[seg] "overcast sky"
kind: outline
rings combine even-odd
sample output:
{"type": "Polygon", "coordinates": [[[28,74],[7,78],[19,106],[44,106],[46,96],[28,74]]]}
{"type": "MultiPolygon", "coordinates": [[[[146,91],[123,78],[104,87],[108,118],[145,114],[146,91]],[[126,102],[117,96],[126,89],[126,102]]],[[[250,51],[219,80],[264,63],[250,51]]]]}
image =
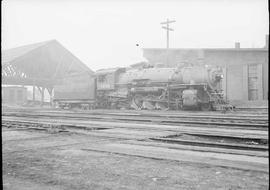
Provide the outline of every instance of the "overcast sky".
{"type": "Polygon", "coordinates": [[[175,31],[170,33],[170,47],[175,48],[220,48],[234,47],[234,42],[239,41],[242,47],[263,47],[265,43],[265,36],[268,32],[268,5],[267,0],[169,0],[148,0],[144,1],[132,0],[127,1],[121,0],[95,0],[13,0],[2,0],[2,48],[7,49],[22,45],[55,39],[63,45],[93,70],[104,68],[120,66],[126,66],[143,60],[141,48],[162,48],[166,47],[166,32],[161,27],[160,22],[165,21],[167,18],[177,20],[171,26],[175,31]]]}

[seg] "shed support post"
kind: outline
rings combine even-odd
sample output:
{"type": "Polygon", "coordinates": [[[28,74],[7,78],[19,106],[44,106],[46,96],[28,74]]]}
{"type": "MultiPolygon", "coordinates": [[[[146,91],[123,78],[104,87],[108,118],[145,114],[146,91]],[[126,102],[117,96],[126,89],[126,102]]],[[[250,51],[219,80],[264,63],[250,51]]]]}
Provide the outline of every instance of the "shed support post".
{"type": "Polygon", "coordinates": [[[48,92],[50,96],[50,104],[52,107],[53,103],[52,100],[53,102],[52,91],[54,89],[50,88],[47,88],[48,92]]]}
{"type": "Polygon", "coordinates": [[[35,85],[33,85],[33,98],[32,98],[34,102],[35,100],[35,85]]]}
{"type": "Polygon", "coordinates": [[[44,92],[45,88],[43,86],[41,89],[41,105],[45,104],[44,103],[44,92]]]}
{"type": "Polygon", "coordinates": [[[167,88],[168,96],[168,110],[170,110],[170,89],[169,84],[167,84],[167,88]]]}
{"type": "Polygon", "coordinates": [[[44,101],[44,87],[38,87],[39,91],[41,95],[41,103],[39,104],[43,105],[44,101]]]}

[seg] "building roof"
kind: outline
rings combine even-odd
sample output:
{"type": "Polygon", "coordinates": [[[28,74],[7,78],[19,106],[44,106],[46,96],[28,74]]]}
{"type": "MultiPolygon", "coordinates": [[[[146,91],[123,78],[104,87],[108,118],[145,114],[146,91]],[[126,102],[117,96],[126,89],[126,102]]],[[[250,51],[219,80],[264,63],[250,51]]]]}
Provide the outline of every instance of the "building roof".
{"type": "Polygon", "coordinates": [[[27,45],[14,48],[5,50],[2,51],[2,64],[7,64],[12,61],[19,57],[24,55],[33,50],[41,46],[45,45],[51,41],[46,41],[44,42],[43,42],[27,45]]]}
{"type": "Polygon", "coordinates": [[[2,50],[2,59],[1,63],[2,67],[2,84],[18,84],[31,85],[34,83],[41,86],[47,85],[51,86],[55,84],[57,79],[63,78],[71,74],[78,73],[76,74],[85,73],[94,74],[94,72],[90,69],[82,62],[70,52],[65,48],[56,40],[51,40],[42,42],[19,47],[6,50],[2,50]]]}
{"type": "Polygon", "coordinates": [[[112,73],[119,71],[122,71],[126,69],[127,68],[117,67],[116,68],[112,68],[102,69],[96,71],[96,75],[100,75],[112,73]]]}
{"type": "MultiPolygon", "coordinates": [[[[193,51],[197,51],[201,50],[206,51],[268,51],[268,48],[169,48],[169,52],[170,51],[189,51],[189,50],[193,51]]],[[[166,48],[143,48],[143,50],[150,51],[167,51],[168,49],[166,48]]]]}

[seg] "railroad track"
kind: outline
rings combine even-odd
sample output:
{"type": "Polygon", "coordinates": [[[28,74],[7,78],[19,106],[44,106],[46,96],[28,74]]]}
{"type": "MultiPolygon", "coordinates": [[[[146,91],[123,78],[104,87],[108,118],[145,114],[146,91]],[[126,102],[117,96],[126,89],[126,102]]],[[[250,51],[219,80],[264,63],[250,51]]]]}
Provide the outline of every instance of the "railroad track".
{"type": "Polygon", "coordinates": [[[86,134],[88,139],[92,136],[107,140],[109,142],[98,144],[89,143],[83,151],[98,151],[113,154],[121,154],[131,156],[141,156],[147,158],[184,161],[211,164],[221,166],[268,172],[266,168],[266,162],[268,158],[268,115],[260,114],[239,114],[199,113],[164,113],[144,111],[140,112],[132,111],[99,110],[83,111],[43,110],[5,110],[2,113],[2,127],[8,130],[36,130],[51,133],[68,133],[68,139],[74,134],[86,134]]]}
{"type": "Polygon", "coordinates": [[[192,119],[214,119],[212,120],[218,119],[231,120],[250,121],[257,121],[268,122],[268,115],[229,115],[229,116],[222,114],[224,115],[218,114],[213,115],[207,114],[190,113],[182,114],[160,114],[156,112],[151,113],[147,112],[140,113],[118,112],[97,112],[99,111],[91,112],[83,112],[65,111],[67,112],[59,111],[53,111],[49,112],[35,112],[38,113],[57,113],[55,114],[62,113],[66,114],[93,115],[100,115],[125,116],[144,117],[157,117],[170,118],[181,119],[185,118],[192,119]]]}
{"type": "Polygon", "coordinates": [[[36,112],[22,112],[8,111],[2,113],[2,116],[20,117],[35,118],[40,118],[63,119],[68,118],[70,119],[81,120],[108,121],[120,121],[138,123],[154,123],[172,125],[196,125],[219,126],[237,127],[260,128],[268,131],[268,117],[246,116],[226,116],[220,117],[220,115],[216,116],[208,115],[163,115],[144,113],[139,114],[129,113],[106,113],[94,112],[90,113],[78,112],[66,112],[56,111],[50,112],[46,111],[36,112]]]}
{"type": "MultiPolygon", "coordinates": [[[[227,134],[222,131],[213,133],[206,130],[204,134],[202,131],[195,131],[191,129],[189,130],[177,130],[173,131],[178,135],[172,135],[165,137],[153,137],[147,138],[151,140],[169,143],[185,145],[211,147],[231,149],[245,150],[256,151],[268,151],[268,139],[267,135],[258,135],[254,134],[248,135],[241,132],[244,134],[227,134]],[[204,137],[203,141],[201,140],[173,138],[182,135],[186,135],[194,137],[204,137]],[[217,142],[221,140],[219,139],[226,142],[217,142]],[[205,140],[207,138],[212,140],[205,140]],[[236,143],[233,141],[239,141],[236,143]]],[[[75,125],[67,121],[63,122],[55,120],[54,122],[49,120],[36,119],[32,119],[28,118],[24,121],[20,118],[16,120],[9,117],[2,117],[2,127],[22,129],[47,130],[57,132],[68,132],[72,129],[71,131],[85,130],[90,131],[105,130],[105,137],[106,135],[106,129],[113,129],[116,127],[96,126],[96,127],[80,124],[79,122],[75,125]]],[[[140,128],[132,127],[131,130],[143,130],[158,131],[162,128],[152,128],[148,126],[144,128],[140,128]]],[[[131,127],[124,127],[129,129],[131,127]]],[[[122,128],[119,125],[118,128],[122,128]]],[[[168,130],[172,132],[172,129],[168,130]]],[[[167,129],[163,129],[163,131],[167,129]]],[[[128,139],[128,137],[125,138],[128,139]]]]}
{"type": "MultiPolygon", "coordinates": [[[[9,110],[2,113],[2,120],[4,117],[4,123],[2,121],[2,125],[8,123],[9,119],[12,122],[18,123],[18,119],[20,120],[27,119],[20,125],[28,125],[27,120],[31,123],[31,119],[36,124],[39,120],[42,124],[47,123],[51,123],[48,121],[75,121],[75,123],[81,121],[85,121],[112,122],[116,123],[121,122],[127,123],[156,124],[160,126],[168,125],[169,126],[199,126],[201,130],[206,127],[230,129],[240,129],[245,130],[247,129],[263,131],[268,131],[268,116],[262,115],[246,115],[248,114],[232,115],[213,114],[197,113],[193,114],[187,113],[183,114],[183,113],[172,114],[153,112],[148,112],[138,113],[130,111],[126,112],[122,112],[118,110],[113,110],[112,112],[108,112],[111,110],[103,110],[79,111],[47,110],[30,110],[21,109],[17,110],[9,110]],[[45,120],[42,122],[40,121],[45,120]]],[[[74,126],[77,128],[82,128],[86,129],[88,127],[77,125],[74,126]]],[[[148,124],[147,129],[152,130],[157,130],[152,128],[148,124]]],[[[215,134],[215,136],[219,136],[221,138],[223,134],[215,134]]],[[[63,125],[61,126],[72,127],[69,125],[63,125]]],[[[233,138],[237,136],[236,134],[233,134],[233,138]]],[[[268,144],[268,137],[267,142],[268,144]]]]}
{"type": "Polygon", "coordinates": [[[222,137],[224,134],[228,136],[232,136],[234,137],[239,136],[243,138],[245,136],[255,138],[256,135],[260,135],[260,139],[263,134],[265,139],[268,139],[268,132],[264,130],[258,129],[255,130],[247,128],[242,128],[240,129],[235,127],[231,128],[226,127],[224,128],[220,127],[202,126],[186,126],[182,125],[180,126],[170,125],[166,125],[150,123],[145,124],[143,123],[136,123],[118,122],[102,121],[80,120],[73,120],[70,118],[61,119],[41,118],[36,118],[24,117],[26,118],[18,117],[2,116],[2,125],[6,122],[9,123],[15,122],[16,123],[20,122],[23,126],[24,122],[26,125],[31,122],[45,124],[63,126],[70,128],[74,128],[91,129],[95,126],[94,128],[108,129],[115,128],[129,129],[142,130],[142,129],[152,131],[160,130],[161,131],[166,131],[183,132],[188,133],[186,132],[196,131],[196,133],[201,132],[201,135],[215,132],[215,136],[222,137]],[[245,134],[244,136],[240,134],[245,134]]]}
{"type": "Polygon", "coordinates": [[[216,111],[207,111],[203,112],[199,111],[192,111],[174,110],[168,111],[154,110],[148,111],[150,110],[130,110],[108,109],[98,109],[92,110],[70,109],[48,108],[23,108],[25,107],[14,108],[2,107],[2,111],[5,112],[28,112],[34,112],[59,113],[57,112],[66,113],[70,113],[91,114],[121,114],[134,115],[165,116],[202,116],[227,117],[225,116],[232,117],[264,117],[268,118],[268,108],[266,112],[254,111],[235,111],[223,113],[216,111]]]}
{"type": "MultiPolygon", "coordinates": [[[[268,146],[260,145],[239,145],[232,143],[218,143],[197,141],[191,140],[193,141],[187,140],[179,140],[168,138],[162,138],[156,137],[154,138],[149,138],[141,139],[130,144],[133,144],[137,145],[136,144],[140,145],[142,143],[139,142],[145,142],[144,146],[160,147],[178,150],[189,150],[202,152],[223,153],[229,154],[240,155],[254,156],[259,157],[268,158],[268,146]],[[153,141],[162,142],[162,144],[157,144],[150,142],[153,141]],[[166,144],[163,143],[165,142],[166,144]]],[[[103,134],[103,135],[98,137],[113,139],[120,141],[124,144],[129,144],[131,143],[129,141],[131,140],[128,136],[124,137],[114,137],[103,134]]],[[[36,129],[36,124],[31,123],[30,125],[26,126],[25,124],[21,127],[18,128],[30,130],[36,129]]],[[[41,127],[41,129],[39,125],[39,130],[48,130],[48,127],[41,127]]],[[[56,132],[68,132],[70,131],[66,130],[61,129],[56,132]]],[[[15,125],[18,127],[19,123],[15,125]]],[[[91,129],[94,130],[96,129],[91,129]]]]}
{"type": "MultiPolygon", "coordinates": [[[[198,146],[209,147],[213,147],[231,149],[244,150],[261,151],[268,151],[268,146],[258,145],[253,145],[230,143],[209,142],[195,140],[172,139],[174,138],[150,138],[150,140],[158,141],[163,142],[176,144],[187,145],[198,146]]],[[[249,141],[253,140],[255,139],[249,139],[249,141]]]]}

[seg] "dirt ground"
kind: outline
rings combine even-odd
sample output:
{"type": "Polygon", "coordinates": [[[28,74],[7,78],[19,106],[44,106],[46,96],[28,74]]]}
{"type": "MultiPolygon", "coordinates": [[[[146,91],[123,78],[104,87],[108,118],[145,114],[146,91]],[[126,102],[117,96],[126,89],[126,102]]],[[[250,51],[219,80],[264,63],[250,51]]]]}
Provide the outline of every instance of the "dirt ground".
{"type": "Polygon", "coordinates": [[[269,173],[263,172],[248,171],[204,164],[168,160],[156,159],[151,158],[98,151],[87,149],[88,146],[122,141],[117,139],[72,133],[51,133],[39,131],[18,131],[4,128],[2,129],[3,171],[3,185],[4,189],[13,190],[17,189],[21,190],[48,189],[52,190],[65,189],[79,190],[86,189],[102,189],[106,190],[113,189],[121,190],[128,189],[154,189],[178,190],[181,189],[203,189],[207,190],[212,189],[248,189],[252,190],[269,188],[269,173]]]}

